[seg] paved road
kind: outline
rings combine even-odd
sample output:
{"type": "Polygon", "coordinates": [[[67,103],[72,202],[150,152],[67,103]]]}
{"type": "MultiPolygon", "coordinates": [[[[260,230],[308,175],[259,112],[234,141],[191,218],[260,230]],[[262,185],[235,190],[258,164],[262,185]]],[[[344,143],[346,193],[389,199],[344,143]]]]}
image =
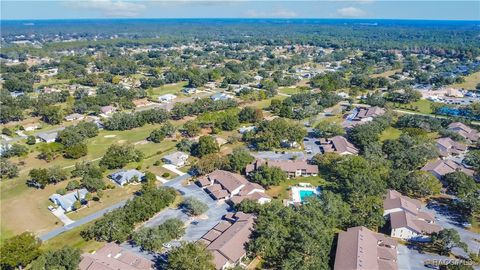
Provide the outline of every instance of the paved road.
{"type": "Polygon", "coordinates": [[[85,224],[90,222],[96,219],[101,217],[106,213],[115,209],[122,207],[127,201],[128,200],[123,200],[123,201],[96,212],[92,214],[78,220],[70,224],[53,230],[40,236],[39,238],[43,241],[46,241],[55,237],[64,232],[68,231],[85,224]]]}
{"type": "Polygon", "coordinates": [[[423,270],[428,268],[424,266],[425,262],[430,260],[444,260],[448,259],[448,257],[432,254],[425,253],[423,254],[419,253],[417,250],[409,248],[407,246],[399,244],[397,247],[398,270],[423,270]]]}
{"type": "MultiPolygon", "coordinates": [[[[101,217],[106,213],[113,210],[121,207],[125,205],[128,199],[119,202],[113,205],[98,211],[85,217],[78,220],[70,224],[53,230],[44,234],[39,237],[42,241],[46,241],[55,237],[62,233],[73,229],[90,222],[101,217]]],[[[165,186],[179,185],[181,186],[182,181],[192,176],[188,174],[182,175],[184,176],[179,176],[168,182],[165,186]]]]}

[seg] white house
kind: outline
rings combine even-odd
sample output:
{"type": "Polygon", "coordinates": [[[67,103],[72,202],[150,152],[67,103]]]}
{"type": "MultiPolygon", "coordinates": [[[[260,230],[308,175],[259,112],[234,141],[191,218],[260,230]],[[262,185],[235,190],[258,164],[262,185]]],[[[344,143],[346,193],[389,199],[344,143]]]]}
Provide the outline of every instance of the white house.
{"type": "Polygon", "coordinates": [[[176,98],[177,98],[177,96],[172,94],[167,94],[163,95],[157,98],[161,102],[168,102],[166,103],[170,102],[176,98]]]}
{"type": "Polygon", "coordinates": [[[197,92],[197,89],[195,88],[186,88],[188,87],[182,89],[182,91],[183,93],[188,94],[193,94],[197,92]]]}
{"type": "Polygon", "coordinates": [[[131,182],[135,179],[138,181],[140,181],[144,178],[145,174],[137,170],[133,169],[129,170],[121,170],[116,172],[109,175],[110,179],[118,184],[118,185],[123,186],[131,182]]]}
{"type": "Polygon", "coordinates": [[[58,134],[57,132],[51,132],[47,133],[41,133],[37,134],[37,136],[38,140],[42,142],[49,143],[55,142],[56,138],[57,138],[58,134]]]}
{"type": "Polygon", "coordinates": [[[172,153],[163,157],[162,159],[165,163],[174,165],[177,167],[183,167],[185,164],[189,156],[189,155],[183,152],[178,151],[173,153],[172,153]]]}
{"type": "Polygon", "coordinates": [[[67,121],[82,120],[86,117],[85,116],[77,113],[73,113],[73,114],[68,115],[63,118],[67,121]]]}
{"type": "Polygon", "coordinates": [[[71,192],[64,195],[56,194],[54,194],[48,198],[57,205],[63,208],[66,212],[74,210],[73,207],[74,203],[77,201],[83,202],[87,193],[88,193],[87,189],[83,188],[76,191],[71,192]]]}
{"type": "Polygon", "coordinates": [[[217,93],[213,95],[210,98],[214,101],[225,100],[232,99],[233,97],[227,94],[223,93],[217,93]]]}
{"type": "Polygon", "coordinates": [[[40,125],[37,123],[34,123],[30,124],[24,125],[24,130],[27,131],[32,131],[38,129],[40,125]]]}

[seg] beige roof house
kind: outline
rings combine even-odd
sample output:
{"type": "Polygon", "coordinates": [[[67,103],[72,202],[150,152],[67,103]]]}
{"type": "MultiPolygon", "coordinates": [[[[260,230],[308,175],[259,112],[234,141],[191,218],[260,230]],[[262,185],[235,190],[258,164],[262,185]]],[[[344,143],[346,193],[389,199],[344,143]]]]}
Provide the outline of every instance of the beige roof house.
{"type": "Polygon", "coordinates": [[[246,166],[246,171],[247,175],[258,169],[261,165],[266,165],[270,167],[277,167],[286,173],[288,177],[309,176],[314,176],[318,175],[318,166],[309,164],[304,160],[270,160],[256,159],[253,163],[246,166]]]}
{"type": "Polygon", "coordinates": [[[134,253],[125,249],[114,243],[108,243],[100,249],[93,254],[87,253],[82,255],[82,260],[79,265],[79,270],[147,270],[154,269],[154,263],[146,258],[141,257],[134,253]]]}
{"type": "Polygon", "coordinates": [[[420,210],[422,206],[421,202],[403,195],[395,190],[388,190],[387,195],[383,203],[384,209],[384,215],[389,217],[391,225],[391,236],[407,240],[412,239],[420,239],[425,238],[425,235],[440,231],[442,229],[439,225],[435,224],[435,218],[433,214],[420,210]]]}
{"type": "Polygon", "coordinates": [[[460,164],[459,164],[452,160],[435,160],[437,161],[432,161],[426,164],[421,170],[430,172],[431,173],[436,177],[441,180],[443,176],[449,173],[457,171],[461,171],[471,176],[473,176],[474,172],[473,170],[467,168],[460,164]]]}
{"type": "Polygon", "coordinates": [[[342,155],[354,155],[358,154],[359,150],[344,137],[342,136],[337,136],[327,139],[320,139],[321,148],[324,153],[334,152],[335,153],[342,155]]]}
{"type": "Polygon", "coordinates": [[[355,121],[363,121],[367,119],[369,119],[380,116],[384,114],[385,114],[385,110],[383,108],[376,106],[372,107],[368,107],[368,108],[361,107],[363,108],[358,108],[358,112],[357,113],[353,119],[355,121]]]}
{"type": "Polygon", "coordinates": [[[242,258],[246,255],[246,248],[245,246],[248,241],[253,230],[254,221],[254,217],[253,215],[237,212],[236,214],[228,218],[228,221],[222,221],[208,232],[199,240],[207,245],[207,250],[210,250],[213,254],[216,269],[225,269],[233,266],[239,263],[242,258]]]}
{"type": "Polygon", "coordinates": [[[440,138],[436,140],[436,145],[439,150],[439,154],[444,157],[451,155],[456,155],[460,154],[465,151],[466,151],[467,147],[463,144],[455,141],[448,137],[444,137],[446,138],[440,138]]]}
{"type": "Polygon", "coordinates": [[[258,184],[249,182],[246,178],[241,175],[222,170],[215,170],[215,171],[207,175],[201,177],[197,179],[196,184],[204,189],[212,197],[217,200],[229,199],[235,204],[247,199],[254,200],[260,203],[264,203],[271,200],[269,196],[264,193],[265,189],[258,184]]]}
{"type": "Polygon", "coordinates": [[[477,142],[480,138],[480,132],[460,122],[455,122],[448,125],[448,129],[457,133],[465,139],[470,142],[477,142]]]}
{"type": "Polygon", "coordinates": [[[378,233],[376,233],[362,226],[350,228],[345,232],[340,232],[338,238],[335,261],[333,270],[394,270],[398,269],[397,260],[397,242],[391,238],[378,233]]]}

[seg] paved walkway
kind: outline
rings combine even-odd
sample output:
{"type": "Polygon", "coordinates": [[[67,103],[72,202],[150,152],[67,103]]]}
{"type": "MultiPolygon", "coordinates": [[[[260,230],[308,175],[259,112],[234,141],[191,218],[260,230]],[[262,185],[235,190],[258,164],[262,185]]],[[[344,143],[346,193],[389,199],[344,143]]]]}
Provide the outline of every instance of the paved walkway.
{"type": "Polygon", "coordinates": [[[74,223],[74,221],[69,218],[69,217],[65,215],[65,211],[60,207],[58,207],[58,208],[50,212],[54,215],[61,220],[64,225],[68,225],[74,223]]]}
{"type": "Polygon", "coordinates": [[[178,170],[176,166],[171,164],[164,164],[162,167],[175,173],[176,174],[180,175],[181,176],[187,174],[183,172],[179,170],[178,170]]]}

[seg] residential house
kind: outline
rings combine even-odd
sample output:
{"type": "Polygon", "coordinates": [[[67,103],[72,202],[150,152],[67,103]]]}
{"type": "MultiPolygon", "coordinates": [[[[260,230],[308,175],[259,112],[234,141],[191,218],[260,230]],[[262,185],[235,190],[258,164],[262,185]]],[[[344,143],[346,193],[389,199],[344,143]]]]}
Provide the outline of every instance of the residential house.
{"type": "Polygon", "coordinates": [[[32,131],[37,129],[41,126],[37,123],[30,123],[32,124],[27,124],[23,126],[25,132],[26,131],[32,131]]]}
{"type": "Polygon", "coordinates": [[[417,240],[422,241],[428,239],[429,234],[440,231],[442,229],[439,225],[435,224],[435,216],[429,213],[421,210],[422,204],[420,201],[405,196],[394,190],[389,190],[383,203],[384,209],[384,216],[390,220],[391,236],[396,238],[400,238],[404,240],[417,240]]]}
{"type": "Polygon", "coordinates": [[[226,100],[234,98],[232,96],[224,93],[216,93],[214,94],[210,97],[213,101],[215,101],[226,100]]]}
{"type": "Polygon", "coordinates": [[[356,109],[356,113],[353,119],[351,120],[355,121],[359,121],[364,122],[370,121],[374,118],[385,114],[385,110],[383,108],[376,106],[372,107],[364,108],[358,108],[356,109]]]}
{"type": "Polygon", "coordinates": [[[448,125],[448,130],[450,130],[457,133],[470,143],[477,142],[480,138],[480,132],[460,122],[455,122],[448,125]]]}
{"type": "Polygon", "coordinates": [[[177,167],[183,167],[185,164],[189,156],[189,155],[183,152],[178,151],[173,153],[172,153],[163,157],[162,159],[165,163],[174,165],[177,167]]]}
{"type": "Polygon", "coordinates": [[[238,212],[233,215],[226,216],[226,220],[224,220],[219,223],[204,235],[202,237],[199,241],[205,244],[207,249],[213,254],[215,267],[218,270],[229,269],[237,265],[241,264],[241,260],[246,256],[246,245],[247,244],[253,231],[255,216],[241,212],[238,212]]]}
{"type": "Polygon", "coordinates": [[[336,153],[340,155],[354,155],[358,154],[359,150],[344,137],[342,136],[337,136],[327,139],[323,139],[325,138],[320,139],[320,147],[323,153],[329,153],[331,152],[336,153]]]}
{"type": "Polygon", "coordinates": [[[242,126],[242,127],[238,129],[238,131],[240,134],[244,134],[251,131],[255,131],[256,129],[256,127],[255,126],[251,126],[245,127],[247,126],[242,126]]]}
{"type": "Polygon", "coordinates": [[[107,106],[102,106],[100,109],[101,113],[105,115],[109,115],[116,111],[115,107],[114,107],[110,105],[107,106]]]}
{"type": "Polygon", "coordinates": [[[46,133],[41,133],[37,134],[37,136],[38,140],[46,143],[50,143],[55,142],[58,135],[58,132],[44,132],[46,133]]]}
{"type": "Polygon", "coordinates": [[[469,169],[462,165],[452,160],[435,160],[437,161],[432,161],[426,164],[421,170],[431,172],[437,179],[441,180],[443,176],[449,173],[457,171],[461,171],[471,176],[473,176],[474,172],[473,170],[469,169]]]}
{"type": "Polygon", "coordinates": [[[167,103],[173,101],[176,97],[177,99],[177,96],[172,94],[164,94],[166,95],[159,96],[158,99],[161,102],[165,102],[167,103]]]}
{"type": "Polygon", "coordinates": [[[61,207],[67,212],[74,210],[73,206],[76,201],[78,201],[83,202],[87,193],[88,193],[87,189],[83,188],[63,195],[58,194],[54,194],[48,198],[52,201],[52,202],[61,207]]]}
{"type": "Polygon", "coordinates": [[[445,157],[452,155],[458,155],[462,153],[467,150],[467,147],[463,144],[455,141],[448,137],[444,137],[446,138],[440,138],[436,140],[436,145],[439,151],[440,156],[445,157]]]}
{"type": "Polygon", "coordinates": [[[83,115],[78,113],[74,113],[69,115],[68,115],[63,118],[67,121],[83,120],[86,117],[83,115]]]}
{"type": "Polygon", "coordinates": [[[138,254],[130,251],[114,243],[107,243],[107,244],[95,252],[82,254],[82,259],[79,265],[79,270],[149,270],[156,269],[154,262],[138,255],[138,254]]]}
{"type": "Polygon", "coordinates": [[[183,93],[188,94],[195,94],[197,92],[197,88],[183,88],[182,91],[183,93]]]}
{"type": "Polygon", "coordinates": [[[133,101],[133,103],[137,109],[138,108],[144,107],[150,105],[150,102],[145,98],[143,99],[138,99],[133,101]]]}
{"type": "Polygon", "coordinates": [[[110,179],[115,182],[119,185],[122,186],[131,182],[135,180],[140,181],[144,178],[145,174],[139,171],[134,169],[129,169],[131,170],[121,170],[116,172],[109,175],[110,179]]]}
{"type": "Polygon", "coordinates": [[[393,239],[382,234],[374,232],[363,226],[357,226],[359,227],[348,228],[346,232],[342,231],[338,236],[336,254],[334,266],[334,270],[398,270],[397,253],[397,242],[393,239]]]}
{"type": "Polygon", "coordinates": [[[306,160],[269,160],[257,159],[251,164],[247,165],[245,170],[247,175],[248,175],[257,170],[261,166],[266,165],[270,167],[277,167],[286,173],[289,178],[303,176],[303,177],[310,176],[314,176],[318,175],[318,166],[314,165],[308,164],[306,160]]]}
{"type": "Polygon", "coordinates": [[[265,194],[264,188],[257,184],[249,182],[246,178],[241,175],[222,170],[215,170],[215,171],[207,175],[201,177],[197,179],[196,184],[207,192],[210,196],[216,200],[230,200],[234,205],[246,199],[255,201],[262,204],[271,200],[269,196],[265,194]]]}

